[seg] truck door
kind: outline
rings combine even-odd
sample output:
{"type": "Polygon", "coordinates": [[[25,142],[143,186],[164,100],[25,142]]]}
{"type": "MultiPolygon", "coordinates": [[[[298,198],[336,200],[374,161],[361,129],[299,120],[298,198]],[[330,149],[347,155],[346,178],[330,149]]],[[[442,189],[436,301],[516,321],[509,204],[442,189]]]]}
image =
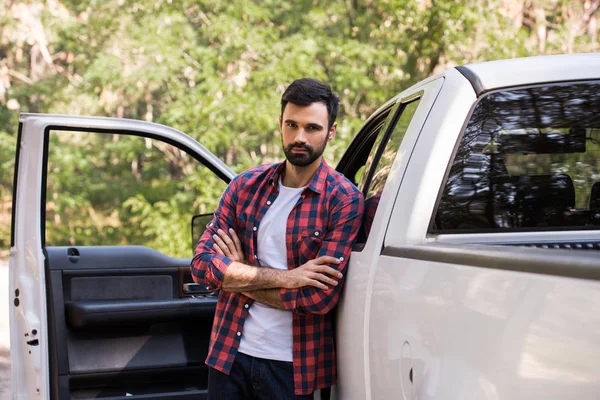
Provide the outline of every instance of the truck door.
{"type": "MultiPolygon", "coordinates": [[[[421,134],[422,127],[430,112],[444,83],[444,77],[437,77],[406,90],[380,108],[365,124],[341,159],[337,169],[354,182],[362,190],[365,197],[365,214],[362,228],[351,256],[343,296],[339,302],[336,339],[339,383],[336,395],[344,399],[387,398],[375,395],[377,388],[371,389],[371,371],[381,372],[380,365],[383,361],[371,356],[371,348],[382,344],[369,341],[369,329],[379,321],[368,321],[372,302],[378,302],[383,292],[375,294],[372,289],[374,273],[383,248],[386,231],[398,228],[389,224],[389,217],[394,206],[395,199],[414,148],[421,134]]],[[[400,381],[401,374],[396,374],[396,396],[410,392],[410,380],[400,381]]],[[[395,351],[402,352],[401,341],[395,351]]]]}
{"type": "Polygon", "coordinates": [[[14,398],[65,399],[171,399],[206,398],[207,368],[204,364],[216,302],[212,295],[193,296],[185,292],[184,284],[192,281],[189,272],[193,239],[189,233],[192,214],[213,212],[222,192],[235,173],[188,135],[160,125],[130,120],[28,114],[20,118],[13,200],[10,264],[12,383],[14,398]]]}

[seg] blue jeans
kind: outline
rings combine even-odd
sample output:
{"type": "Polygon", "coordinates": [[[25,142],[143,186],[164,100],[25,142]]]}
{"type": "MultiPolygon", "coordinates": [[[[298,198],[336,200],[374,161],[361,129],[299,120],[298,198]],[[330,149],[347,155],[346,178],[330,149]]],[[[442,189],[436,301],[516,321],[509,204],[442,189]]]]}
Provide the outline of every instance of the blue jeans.
{"type": "Polygon", "coordinates": [[[208,400],[217,400],[254,399],[258,400],[287,399],[313,399],[313,394],[300,396],[294,394],[293,367],[291,362],[270,360],[254,357],[238,352],[229,375],[228,375],[209,367],[208,384],[208,400]]]}

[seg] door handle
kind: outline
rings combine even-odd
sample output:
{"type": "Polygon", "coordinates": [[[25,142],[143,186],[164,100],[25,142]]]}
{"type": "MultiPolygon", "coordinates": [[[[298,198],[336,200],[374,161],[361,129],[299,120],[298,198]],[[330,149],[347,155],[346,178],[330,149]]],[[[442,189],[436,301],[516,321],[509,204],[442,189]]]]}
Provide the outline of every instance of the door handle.
{"type": "Polygon", "coordinates": [[[214,294],[215,290],[213,290],[207,289],[207,287],[201,284],[195,283],[186,283],[184,284],[183,285],[183,293],[187,295],[198,295],[203,296],[214,294]]]}
{"type": "Polygon", "coordinates": [[[68,254],[68,259],[73,263],[77,263],[79,260],[80,256],[79,251],[75,248],[68,248],[67,252],[68,254]]]}

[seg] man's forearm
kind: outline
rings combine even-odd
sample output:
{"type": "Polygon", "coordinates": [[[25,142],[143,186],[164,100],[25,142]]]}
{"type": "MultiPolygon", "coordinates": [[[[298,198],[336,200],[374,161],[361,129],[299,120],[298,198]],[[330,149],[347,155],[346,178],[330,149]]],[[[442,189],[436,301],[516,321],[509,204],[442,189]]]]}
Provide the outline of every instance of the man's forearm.
{"type": "Polygon", "coordinates": [[[234,262],[230,264],[225,273],[222,286],[223,290],[231,292],[240,292],[253,291],[267,289],[271,289],[285,287],[285,273],[288,271],[261,267],[255,267],[238,262],[234,262]]]}
{"type": "Polygon", "coordinates": [[[280,294],[280,289],[276,288],[277,289],[269,289],[250,291],[246,292],[242,292],[242,294],[254,300],[272,307],[280,309],[285,310],[280,294]]]}

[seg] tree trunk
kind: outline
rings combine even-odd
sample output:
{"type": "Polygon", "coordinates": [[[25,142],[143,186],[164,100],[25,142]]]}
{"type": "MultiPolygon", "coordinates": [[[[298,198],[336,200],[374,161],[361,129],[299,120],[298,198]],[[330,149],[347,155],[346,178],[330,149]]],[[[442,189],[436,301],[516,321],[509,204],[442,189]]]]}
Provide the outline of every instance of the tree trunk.
{"type": "Polygon", "coordinates": [[[538,50],[539,54],[545,54],[547,31],[547,26],[546,13],[543,6],[543,3],[536,3],[534,12],[535,16],[536,32],[538,43],[538,50]]]}

